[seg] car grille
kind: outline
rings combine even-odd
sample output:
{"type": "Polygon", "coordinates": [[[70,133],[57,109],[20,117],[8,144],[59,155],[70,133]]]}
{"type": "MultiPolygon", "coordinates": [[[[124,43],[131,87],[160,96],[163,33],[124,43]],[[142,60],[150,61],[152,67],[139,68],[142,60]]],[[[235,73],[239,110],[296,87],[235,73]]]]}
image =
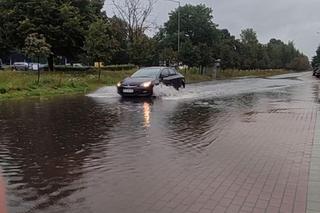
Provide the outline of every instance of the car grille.
{"type": "Polygon", "coordinates": [[[123,84],[123,87],[130,88],[134,88],[138,86],[139,85],[127,84],[123,84]]]}

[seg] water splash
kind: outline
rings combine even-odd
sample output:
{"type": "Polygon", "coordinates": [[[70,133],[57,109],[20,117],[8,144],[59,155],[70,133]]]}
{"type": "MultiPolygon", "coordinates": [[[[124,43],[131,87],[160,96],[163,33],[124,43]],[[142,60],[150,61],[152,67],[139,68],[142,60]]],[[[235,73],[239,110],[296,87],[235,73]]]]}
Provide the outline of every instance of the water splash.
{"type": "MultiPolygon", "coordinates": [[[[256,92],[260,92],[280,89],[297,85],[303,83],[298,79],[306,74],[304,73],[295,73],[293,74],[288,74],[270,77],[271,78],[252,78],[232,80],[218,81],[214,81],[191,84],[187,85],[185,89],[176,90],[172,87],[161,85],[154,87],[154,96],[161,99],[166,100],[177,100],[194,99],[198,99],[214,97],[223,97],[236,95],[240,94],[256,92]]],[[[117,93],[115,86],[108,86],[100,89],[95,92],[88,95],[87,97],[112,99],[121,97],[117,93]]]]}

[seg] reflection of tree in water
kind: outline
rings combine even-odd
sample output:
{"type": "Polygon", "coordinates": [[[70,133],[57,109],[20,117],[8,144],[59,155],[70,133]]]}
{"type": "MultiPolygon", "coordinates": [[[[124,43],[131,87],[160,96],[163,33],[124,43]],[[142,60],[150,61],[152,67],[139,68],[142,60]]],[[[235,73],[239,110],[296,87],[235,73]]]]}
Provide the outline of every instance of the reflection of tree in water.
{"type": "Polygon", "coordinates": [[[205,101],[198,101],[191,104],[190,103],[180,104],[177,109],[168,120],[169,126],[168,128],[170,132],[168,137],[174,146],[184,151],[189,151],[196,150],[201,151],[211,144],[219,137],[219,133],[228,125],[232,116],[232,111],[244,109],[252,109],[257,102],[258,98],[253,94],[246,94],[248,95],[237,96],[205,101]]]}
{"type": "Polygon", "coordinates": [[[7,154],[0,154],[0,163],[4,169],[4,173],[7,178],[8,183],[9,205],[12,207],[19,207],[23,209],[24,204],[29,205],[36,205],[36,209],[45,209],[70,195],[75,191],[81,189],[78,183],[72,187],[72,183],[80,178],[83,172],[85,162],[88,162],[93,153],[95,158],[99,158],[106,146],[106,139],[108,139],[108,132],[113,125],[118,122],[118,118],[117,113],[111,110],[105,110],[105,106],[98,106],[88,99],[83,98],[73,99],[59,99],[59,100],[40,102],[24,102],[1,104],[0,120],[5,121],[5,128],[0,128],[0,147],[7,150],[7,154]],[[14,195],[14,199],[21,199],[24,201],[10,200],[14,195]],[[26,204],[29,200],[30,204],[26,204]]]}
{"type": "Polygon", "coordinates": [[[229,107],[236,110],[241,109],[252,109],[257,103],[259,99],[257,95],[258,94],[252,93],[248,93],[248,94],[236,96],[229,98],[224,99],[225,101],[225,102],[229,103],[229,107]]]}
{"type": "Polygon", "coordinates": [[[201,103],[190,104],[187,103],[178,105],[177,110],[170,116],[168,121],[169,125],[168,129],[169,133],[170,141],[175,147],[179,148],[184,151],[200,150],[205,147],[212,143],[215,139],[214,131],[216,130],[215,126],[219,120],[218,117],[221,113],[219,109],[213,107],[208,105],[201,105],[201,103]]]}

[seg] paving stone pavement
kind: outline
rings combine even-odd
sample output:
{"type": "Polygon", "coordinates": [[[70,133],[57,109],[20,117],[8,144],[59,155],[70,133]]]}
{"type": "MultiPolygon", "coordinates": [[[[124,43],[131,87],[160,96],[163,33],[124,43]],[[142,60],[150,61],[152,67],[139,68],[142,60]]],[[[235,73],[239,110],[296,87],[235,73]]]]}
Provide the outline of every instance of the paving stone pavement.
{"type": "Polygon", "coordinates": [[[310,213],[319,213],[320,211],[320,112],[318,112],[317,120],[316,124],[314,142],[312,152],[310,170],[309,182],[308,191],[308,197],[307,212],[310,213]]]}

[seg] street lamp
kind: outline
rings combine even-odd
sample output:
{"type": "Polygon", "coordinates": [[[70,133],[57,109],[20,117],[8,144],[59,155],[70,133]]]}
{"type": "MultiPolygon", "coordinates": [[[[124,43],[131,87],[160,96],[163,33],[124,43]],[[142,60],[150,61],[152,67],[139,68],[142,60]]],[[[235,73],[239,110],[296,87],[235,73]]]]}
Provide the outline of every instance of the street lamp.
{"type": "Polygon", "coordinates": [[[173,2],[178,4],[179,5],[178,10],[178,56],[180,52],[180,38],[181,22],[181,16],[180,12],[181,2],[177,0],[165,0],[168,1],[173,2]]]}

